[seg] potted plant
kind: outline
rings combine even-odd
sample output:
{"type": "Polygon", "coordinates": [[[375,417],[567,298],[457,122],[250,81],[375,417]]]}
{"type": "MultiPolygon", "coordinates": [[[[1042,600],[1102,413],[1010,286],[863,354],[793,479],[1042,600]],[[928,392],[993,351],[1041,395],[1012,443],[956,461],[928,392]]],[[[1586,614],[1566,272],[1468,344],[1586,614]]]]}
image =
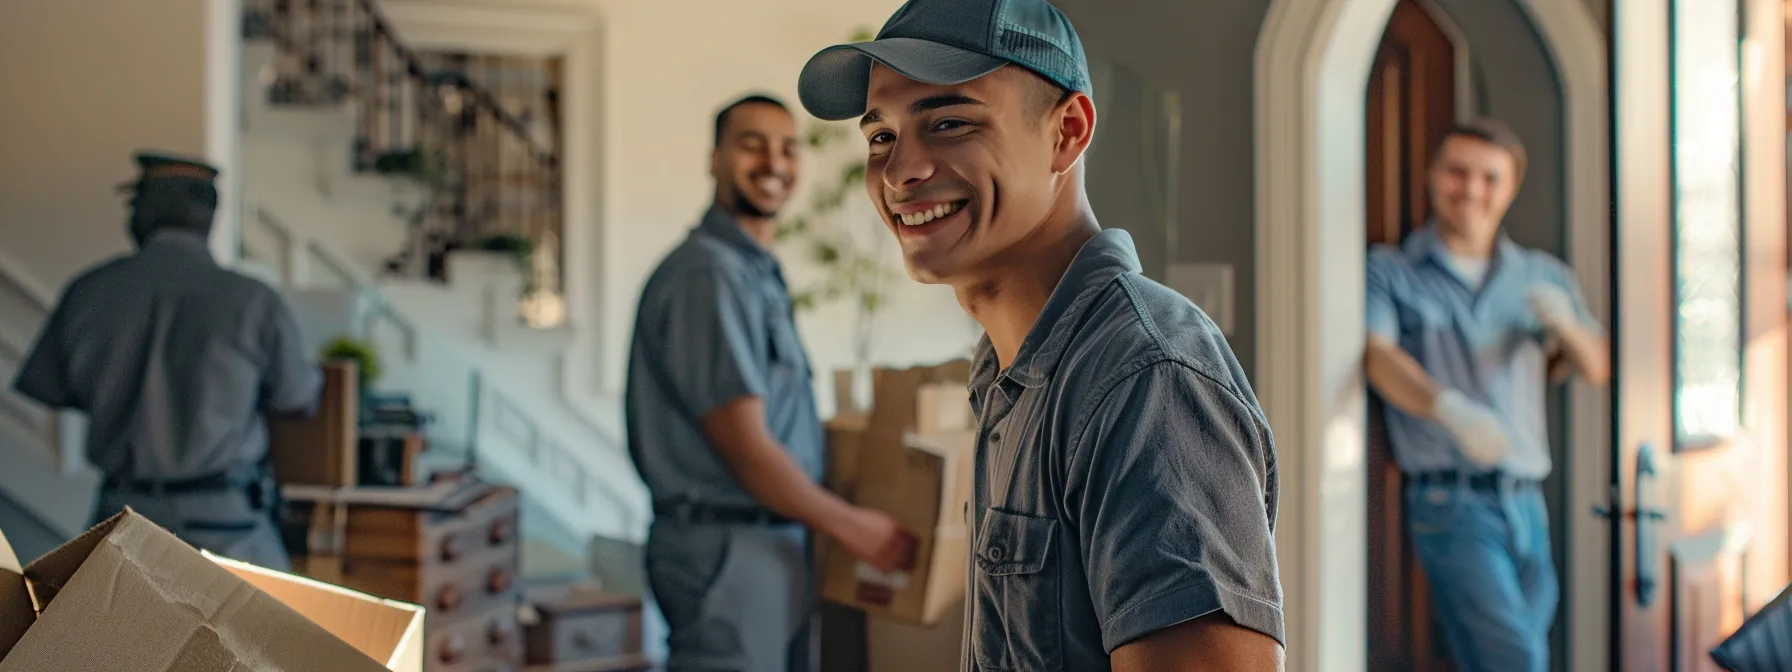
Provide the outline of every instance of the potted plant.
{"type": "Polygon", "coordinates": [[[357,368],[357,388],[363,399],[370,393],[372,384],[381,376],[381,364],[377,351],[372,344],[366,341],[345,336],[341,336],[330,341],[322,350],[322,358],[327,361],[346,361],[354,363],[357,368]]]}

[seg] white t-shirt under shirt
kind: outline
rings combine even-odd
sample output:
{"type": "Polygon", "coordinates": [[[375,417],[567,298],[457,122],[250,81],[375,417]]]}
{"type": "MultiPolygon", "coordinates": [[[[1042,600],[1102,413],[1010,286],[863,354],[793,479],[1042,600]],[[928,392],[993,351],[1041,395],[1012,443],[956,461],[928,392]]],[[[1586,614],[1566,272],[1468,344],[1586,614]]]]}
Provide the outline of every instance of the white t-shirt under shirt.
{"type": "Polygon", "coordinates": [[[1490,258],[1485,257],[1477,258],[1461,256],[1445,252],[1444,259],[1449,270],[1465,283],[1469,288],[1478,290],[1484,280],[1490,264],[1490,258]]]}

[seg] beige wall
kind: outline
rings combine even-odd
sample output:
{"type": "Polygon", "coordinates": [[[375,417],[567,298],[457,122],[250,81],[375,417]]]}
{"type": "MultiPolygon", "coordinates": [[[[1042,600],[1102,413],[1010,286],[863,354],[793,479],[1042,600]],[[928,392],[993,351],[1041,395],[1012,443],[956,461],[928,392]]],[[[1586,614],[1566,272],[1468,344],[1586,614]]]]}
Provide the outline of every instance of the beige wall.
{"type": "Polygon", "coordinates": [[[0,5],[0,128],[0,254],[15,261],[37,282],[56,289],[83,267],[130,248],[124,231],[124,201],[112,188],[134,175],[131,152],[144,146],[203,156],[207,149],[206,48],[209,0],[80,0],[8,0],[0,5]]]}

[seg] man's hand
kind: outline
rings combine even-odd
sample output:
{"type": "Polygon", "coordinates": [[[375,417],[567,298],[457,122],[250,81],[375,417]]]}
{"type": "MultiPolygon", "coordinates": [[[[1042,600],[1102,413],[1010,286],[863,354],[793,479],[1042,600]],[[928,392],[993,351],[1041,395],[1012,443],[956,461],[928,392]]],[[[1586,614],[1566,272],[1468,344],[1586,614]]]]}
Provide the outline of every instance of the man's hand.
{"type": "Polygon", "coordinates": [[[863,507],[854,506],[849,508],[836,528],[827,531],[849,552],[884,572],[912,569],[914,565],[914,552],[915,540],[913,536],[902,530],[894,518],[880,511],[863,507]]]}
{"type": "Polygon", "coordinates": [[[1498,419],[1491,410],[1454,390],[1446,389],[1438,391],[1432,416],[1449,431],[1469,461],[1479,467],[1486,468],[1494,466],[1505,456],[1508,446],[1508,439],[1498,419]]]}
{"type": "Polygon", "coordinates": [[[1566,292],[1552,285],[1535,285],[1528,290],[1527,299],[1537,319],[1547,332],[1558,335],[1578,325],[1579,320],[1572,300],[1566,292]]]}

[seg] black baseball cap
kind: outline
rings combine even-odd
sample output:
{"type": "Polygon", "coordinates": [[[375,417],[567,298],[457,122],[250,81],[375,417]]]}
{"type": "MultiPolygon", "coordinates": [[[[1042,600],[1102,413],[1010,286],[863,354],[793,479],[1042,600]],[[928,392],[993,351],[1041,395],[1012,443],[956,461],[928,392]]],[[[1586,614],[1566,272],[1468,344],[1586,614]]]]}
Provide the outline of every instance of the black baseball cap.
{"type": "Polygon", "coordinates": [[[889,19],[873,41],[832,46],[814,55],[800,72],[799,97],[808,113],[825,120],[845,120],[864,114],[872,62],[881,63],[910,79],[934,85],[950,85],[971,81],[1011,63],[1027,69],[1068,90],[1089,93],[1091,88],[1088,66],[1082,44],[1069,20],[1046,0],[909,0],[889,19]]]}

